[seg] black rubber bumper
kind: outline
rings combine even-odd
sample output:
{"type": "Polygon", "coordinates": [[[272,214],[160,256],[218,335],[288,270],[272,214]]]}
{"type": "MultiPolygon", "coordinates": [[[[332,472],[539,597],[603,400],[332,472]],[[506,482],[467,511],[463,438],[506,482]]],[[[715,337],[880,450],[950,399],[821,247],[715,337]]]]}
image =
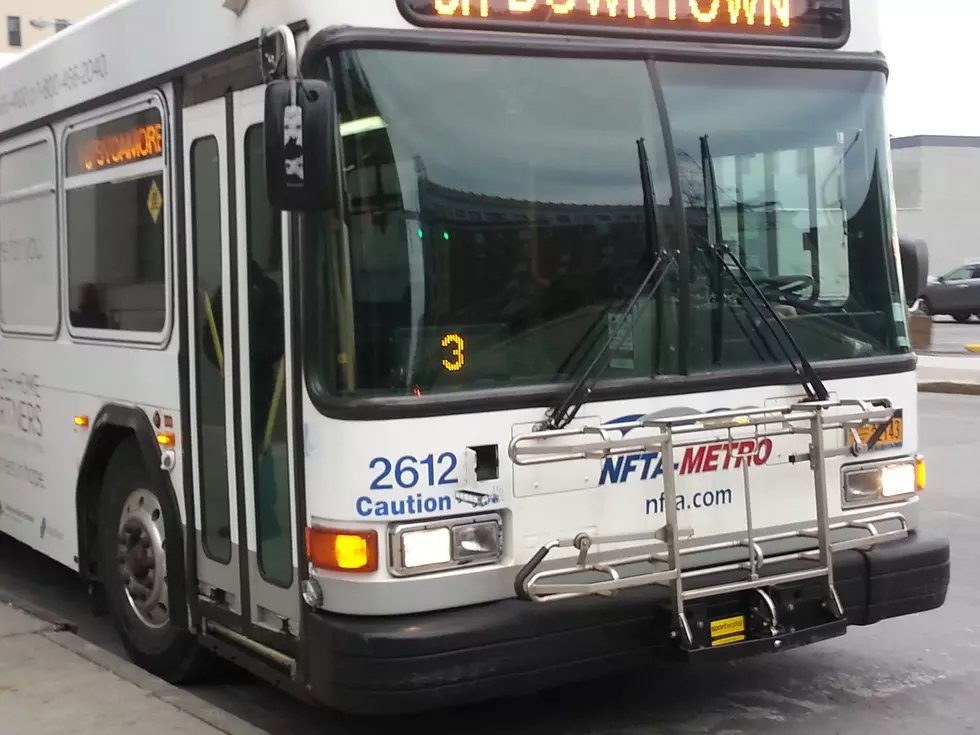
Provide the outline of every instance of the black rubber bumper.
{"type": "MultiPolygon", "coordinates": [[[[347,712],[377,714],[406,713],[526,693],[632,669],[676,654],[677,648],[670,636],[671,619],[665,588],[651,586],[621,593],[614,598],[587,598],[544,604],[509,600],[447,611],[406,616],[369,618],[315,613],[308,619],[305,669],[311,694],[326,705],[347,712]]],[[[883,545],[868,552],[850,551],[835,555],[835,582],[848,625],[869,625],[885,619],[935,609],[944,604],[950,576],[949,541],[910,534],[908,539],[883,545]]],[[[715,619],[734,608],[736,597],[711,598],[688,608],[692,621],[715,619]]],[[[795,600],[799,609],[822,594],[821,584],[810,582],[777,588],[774,592],[783,603],[795,600]]],[[[843,626],[825,635],[805,637],[797,646],[843,633],[843,626]]],[[[759,646],[730,646],[750,656],[759,646]]],[[[705,581],[714,584],[724,577],[705,581]]]]}

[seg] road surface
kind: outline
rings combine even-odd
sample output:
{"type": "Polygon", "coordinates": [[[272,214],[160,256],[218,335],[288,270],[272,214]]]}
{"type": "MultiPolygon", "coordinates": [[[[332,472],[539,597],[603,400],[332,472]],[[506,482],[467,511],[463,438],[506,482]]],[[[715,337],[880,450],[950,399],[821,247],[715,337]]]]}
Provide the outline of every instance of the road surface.
{"type": "MultiPolygon", "coordinates": [[[[485,704],[466,712],[447,712],[392,721],[362,721],[305,706],[242,673],[231,672],[218,683],[190,688],[199,696],[274,735],[322,734],[343,735],[389,732],[464,732],[468,735],[500,734],[600,735],[785,733],[795,735],[856,735],[863,733],[951,735],[973,731],[980,723],[977,693],[980,689],[980,571],[980,500],[974,463],[980,432],[980,397],[922,395],[921,403],[929,488],[923,498],[925,527],[950,537],[953,549],[953,582],[946,606],[941,610],[849,632],[847,636],[804,649],[701,670],[655,670],[639,676],[559,689],[536,697],[485,704]]],[[[0,588],[76,622],[81,636],[122,655],[108,620],[90,616],[85,592],[72,573],[7,539],[0,537],[0,588]]],[[[955,330],[980,329],[980,323],[955,330]]]]}
{"type": "MultiPolygon", "coordinates": [[[[980,320],[973,318],[965,324],[956,323],[951,317],[934,317],[932,343],[929,352],[972,354],[965,351],[965,344],[980,344],[980,320]]],[[[980,354],[976,358],[980,361],[980,354]]]]}

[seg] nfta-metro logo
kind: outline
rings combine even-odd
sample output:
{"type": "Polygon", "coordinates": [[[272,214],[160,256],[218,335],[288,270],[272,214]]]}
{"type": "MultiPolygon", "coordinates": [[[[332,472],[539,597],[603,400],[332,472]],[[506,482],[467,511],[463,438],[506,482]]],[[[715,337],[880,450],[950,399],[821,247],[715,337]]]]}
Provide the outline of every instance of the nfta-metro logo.
{"type": "MultiPolygon", "coordinates": [[[[772,456],[773,444],[770,438],[750,439],[716,442],[685,448],[679,462],[675,462],[674,469],[680,475],[707,473],[741,468],[745,464],[764,466],[772,456]]],[[[663,458],[658,451],[604,458],[599,481],[600,485],[625,483],[628,479],[655,480],[663,474],[663,458]]],[[[653,414],[624,416],[607,423],[612,424],[627,423],[646,418],[664,418],[671,415],[690,415],[698,412],[693,409],[679,409],[675,408],[653,414]]],[[[725,411],[730,409],[714,409],[711,413],[725,411]]]]}

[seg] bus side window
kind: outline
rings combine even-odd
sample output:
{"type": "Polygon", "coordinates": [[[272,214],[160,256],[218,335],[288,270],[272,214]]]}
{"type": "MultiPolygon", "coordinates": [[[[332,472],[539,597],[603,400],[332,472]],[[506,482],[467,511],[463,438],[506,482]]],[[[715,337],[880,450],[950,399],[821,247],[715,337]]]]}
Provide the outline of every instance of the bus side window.
{"type": "Polygon", "coordinates": [[[57,204],[55,190],[56,169],[53,140],[46,134],[31,133],[21,142],[13,143],[8,150],[0,155],[0,279],[0,329],[7,333],[55,336],[59,323],[57,225],[57,204]]]}
{"type": "Polygon", "coordinates": [[[66,233],[68,253],[69,324],[76,329],[117,330],[155,335],[163,331],[167,323],[168,297],[166,286],[166,230],[169,213],[168,189],[165,171],[163,120],[159,109],[154,108],[113,119],[70,133],[66,142],[66,233]],[[141,135],[149,141],[140,161],[118,160],[99,156],[104,142],[120,135],[141,135]]]}

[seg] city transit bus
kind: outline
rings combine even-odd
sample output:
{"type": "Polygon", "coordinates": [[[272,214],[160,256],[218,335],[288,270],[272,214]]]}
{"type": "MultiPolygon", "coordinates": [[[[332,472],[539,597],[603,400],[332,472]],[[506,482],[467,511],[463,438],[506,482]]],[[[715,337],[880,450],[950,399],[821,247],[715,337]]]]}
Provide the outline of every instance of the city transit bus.
{"type": "Polygon", "coordinates": [[[80,573],[136,663],[171,682],[189,682],[212,661],[230,659],[294,694],[352,713],[409,712],[512,695],[639,668],[654,660],[713,661],[783,651],[845,635],[849,629],[941,607],[949,585],[949,542],[919,525],[925,478],[905,297],[923,278],[919,256],[898,244],[884,104],[887,74],[874,0],[170,0],[124,0],[21,55],[0,72],[0,530],[80,573]]]}

